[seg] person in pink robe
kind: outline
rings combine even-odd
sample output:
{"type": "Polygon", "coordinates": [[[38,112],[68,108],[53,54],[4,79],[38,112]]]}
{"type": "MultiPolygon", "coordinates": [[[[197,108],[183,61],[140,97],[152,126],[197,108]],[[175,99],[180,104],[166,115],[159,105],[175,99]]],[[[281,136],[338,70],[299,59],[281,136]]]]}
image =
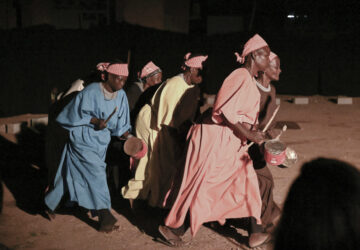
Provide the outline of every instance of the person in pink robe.
{"type": "MultiPolygon", "coordinates": [[[[225,80],[217,96],[210,119],[205,120],[200,124],[194,124],[189,132],[189,142],[181,185],[174,203],[165,221],[165,226],[159,226],[159,231],[172,246],[180,246],[184,244],[176,229],[184,225],[185,219],[189,213],[191,233],[194,237],[201,225],[206,222],[217,221],[223,225],[228,218],[254,217],[260,225],[261,208],[262,204],[257,177],[250,158],[247,152],[247,139],[256,143],[262,143],[265,135],[255,129],[258,117],[260,101],[260,95],[254,77],[259,71],[263,71],[268,67],[270,50],[267,44],[259,35],[255,35],[245,44],[242,56],[237,55],[240,62],[245,63],[244,67],[234,70],[225,80]]],[[[257,245],[265,241],[264,237],[254,237],[257,245]]]]}

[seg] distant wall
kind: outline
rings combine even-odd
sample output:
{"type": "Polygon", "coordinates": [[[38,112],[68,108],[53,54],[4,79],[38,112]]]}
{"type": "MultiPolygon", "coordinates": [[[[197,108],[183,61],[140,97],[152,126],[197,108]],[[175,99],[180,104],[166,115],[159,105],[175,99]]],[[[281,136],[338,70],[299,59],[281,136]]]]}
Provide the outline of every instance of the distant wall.
{"type": "Polygon", "coordinates": [[[141,0],[124,0],[118,3],[118,13],[122,13],[122,17],[118,17],[118,21],[125,21],[132,24],[139,25],[146,27],[153,28],[161,30],[166,30],[174,32],[188,33],[189,25],[189,17],[190,1],[188,0],[175,1],[163,0],[149,0],[145,1],[141,0]]]}
{"type": "Polygon", "coordinates": [[[211,35],[216,34],[224,34],[244,31],[244,27],[243,18],[242,16],[208,16],[207,19],[207,34],[211,35]]]}
{"type": "Polygon", "coordinates": [[[2,0],[4,1],[0,1],[0,29],[7,29],[16,27],[16,12],[14,7],[13,9],[13,1],[11,0],[2,0]]]}
{"type": "MultiPolygon", "coordinates": [[[[90,72],[98,62],[119,58],[126,61],[129,49],[131,53],[130,76],[129,85],[135,78],[136,72],[146,63],[151,60],[161,67],[164,73],[164,78],[172,76],[178,73],[184,56],[187,52],[204,52],[209,55],[208,64],[208,74],[203,85],[204,90],[210,94],[216,94],[226,76],[234,69],[239,66],[235,61],[234,51],[241,51],[241,46],[252,34],[241,33],[209,36],[195,35],[189,35],[155,30],[126,24],[87,30],[56,30],[49,27],[40,27],[29,29],[0,31],[0,64],[2,75],[0,87],[0,116],[6,116],[27,113],[46,113],[50,102],[50,91],[54,86],[62,90],[74,81],[90,72]]],[[[275,83],[278,93],[282,94],[305,95],[337,95],[360,96],[360,86],[357,76],[359,70],[360,58],[354,55],[360,55],[359,39],[354,36],[342,36],[331,38],[301,38],[282,35],[265,34],[261,34],[269,44],[272,50],[280,56],[282,72],[279,83],[275,83]]]]}
{"type": "Polygon", "coordinates": [[[38,25],[50,25],[55,27],[58,29],[85,29],[94,26],[109,24],[110,4],[110,0],[94,1],[69,1],[63,0],[59,1],[47,0],[20,0],[16,1],[10,0],[2,0],[0,3],[0,28],[5,29],[10,29],[18,27],[17,20],[17,14],[21,23],[21,27],[30,27],[38,25]]]}

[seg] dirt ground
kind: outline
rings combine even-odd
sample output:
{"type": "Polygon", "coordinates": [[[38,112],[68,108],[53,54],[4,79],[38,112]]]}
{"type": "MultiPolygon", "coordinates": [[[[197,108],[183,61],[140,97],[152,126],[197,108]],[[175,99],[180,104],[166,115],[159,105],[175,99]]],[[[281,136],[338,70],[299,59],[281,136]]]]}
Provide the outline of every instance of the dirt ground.
{"type": "MultiPolygon", "coordinates": [[[[156,229],[161,221],[162,213],[155,209],[139,209],[137,214],[132,213],[126,201],[122,200],[117,196],[113,196],[113,212],[118,220],[119,230],[110,234],[105,234],[97,232],[97,218],[93,219],[80,209],[75,212],[63,210],[51,221],[28,206],[32,199],[37,200],[40,196],[33,193],[33,189],[29,187],[28,178],[35,180],[42,174],[36,165],[29,165],[25,173],[18,177],[16,171],[11,175],[14,180],[20,178],[20,182],[15,186],[8,181],[9,174],[4,171],[11,171],[12,166],[3,167],[2,171],[4,192],[2,213],[0,217],[0,249],[118,249],[168,249],[169,247],[156,241],[159,236],[156,229]]],[[[353,98],[353,105],[337,105],[332,98],[319,96],[310,97],[308,105],[297,105],[291,102],[291,96],[279,96],[281,100],[281,107],[277,117],[278,121],[296,122],[301,129],[289,129],[282,135],[281,140],[294,149],[298,155],[298,162],[290,168],[282,168],[270,166],[275,182],[274,199],[282,207],[291,183],[298,174],[302,164],[316,157],[327,157],[340,159],[348,162],[360,168],[359,148],[360,136],[360,98],[353,98]]],[[[180,249],[246,249],[246,233],[240,230],[236,232],[234,228],[213,229],[208,225],[204,225],[195,237],[187,246],[180,249]]],[[[191,240],[189,232],[185,234],[185,241],[191,240]]],[[[257,249],[272,249],[270,244],[257,249]]],[[[27,151],[21,153],[28,156],[27,151]]]]}

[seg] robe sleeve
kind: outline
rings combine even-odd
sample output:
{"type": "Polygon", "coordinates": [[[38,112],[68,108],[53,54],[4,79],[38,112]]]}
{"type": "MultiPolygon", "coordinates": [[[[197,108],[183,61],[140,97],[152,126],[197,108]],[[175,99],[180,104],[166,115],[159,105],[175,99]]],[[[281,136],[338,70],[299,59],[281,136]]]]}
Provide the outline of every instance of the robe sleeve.
{"type": "Polygon", "coordinates": [[[57,117],[56,121],[60,123],[64,128],[69,129],[72,127],[87,125],[86,126],[94,127],[94,125],[90,123],[91,118],[96,116],[94,115],[96,103],[95,97],[93,92],[88,92],[82,91],[69,103],[57,117]]]}
{"type": "Polygon", "coordinates": [[[246,122],[245,123],[253,124],[256,123],[259,106],[259,96],[258,92],[255,92],[252,80],[250,76],[245,69],[239,69],[230,74],[225,80],[217,96],[214,107],[213,112],[212,118],[215,123],[222,123],[223,121],[222,115],[225,116],[228,121],[233,124],[246,122]]]}
{"type": "Polygon", "coordinates": [[[130,114],[128,100],[124,91],[119,91],[119,95],[118,97],[120,101],[119,110],[117,113],[118,117],[117,124],[115,130],[111,131],[111,135],[114,136],[120,136],[124,134],[126,132],[131,130],[130,119],[130,114]]]}

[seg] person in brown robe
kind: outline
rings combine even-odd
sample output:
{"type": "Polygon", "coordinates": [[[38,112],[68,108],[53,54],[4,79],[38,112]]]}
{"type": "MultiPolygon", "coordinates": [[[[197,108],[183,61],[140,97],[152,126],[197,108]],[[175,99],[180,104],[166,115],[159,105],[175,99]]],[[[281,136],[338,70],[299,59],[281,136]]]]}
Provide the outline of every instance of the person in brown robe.
{"type": "MultiPolygon", "coordinates": [[[[262,224],[260,227],[252,217],[250,220],[250,229],[255,232],[268,231],[266,232],[272,231],[280,215],[280,210],[277,204],[274,202],[273,195],[274,182],[273,177],[264,159],[263,145],[254,144],[249,149],[249,155],[253,161],[253,165],[258,178],[259,185],[262,202],[261,216],[262,224]]],[[[278,81],[281,72],[280,65],[280,59],[275,53],[271,52],[269,57],[270,61],[269,66],[264,72],[260,74],[256,80],[256,84],[261,95],[260,101],[259,124],[259,129],[262,130],[270,120],[277,106],[276,103],[276,89],[271,83],[271,81],[278,81]]],[[[266,133],[267,137],[271,139],[275,138],[278,135],[279,131],[274,129],[275,123],[273,119],[266,133]]]]}

